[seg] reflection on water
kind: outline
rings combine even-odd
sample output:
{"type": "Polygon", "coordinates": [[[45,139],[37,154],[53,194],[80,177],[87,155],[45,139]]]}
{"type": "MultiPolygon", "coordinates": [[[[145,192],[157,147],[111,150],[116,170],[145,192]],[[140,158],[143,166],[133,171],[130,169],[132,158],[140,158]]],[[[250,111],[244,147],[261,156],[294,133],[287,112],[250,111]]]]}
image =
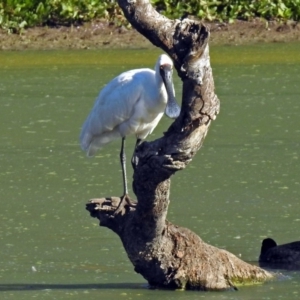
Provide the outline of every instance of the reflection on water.
{"type": "MultiPolygon", "coordinates": [[[[100,295],[106,299],[114,299],[118,296],[146,299],[156,297],[169,300],[174,297],[173,292],[147,290],[145,280],[134,272],[117,236],[105,228],[99,228],[96,220],[90,218],[84,208],[87,199],[101,196],[122,195],[121,173],[118,156],[121,141],[116,141],[105,148],[93,159],[88,159],[80,149],[78,139],[80,129],[99,91],[110,79],[124,70],[139,67],[153,67],[159,51],[115,50],[114,51],[0,52],[0,91],[1,95],[0,158],[1,163],[0,180],[1,185],[0,234],[1,249],[0,276],[1,299],[55,298],[60,299],[94,299],[100,295]]],[[[230,251],[247,261],[257,262],[262,238],[270,236],[282,244],[298,239],[300,186],[299,181],[299,153],[300,133],[299,118],[300,44],[276,44],[241,47],[215,47],[210,50],[217,92],[221,100],[221,113],[212,125],[203,147],[186,170],[175,175],[172,180],[171,201],[168,218],[179,225],[191,228],[207,242],[230,251]]],[[[242,288],[238,293],[218,293],[176,292],[176,298],[183,299],[209,298],[214,299],[279,299],[299,299],[300,276],[298,272],[287,272],[290,278],[256,287],[242,288]]],[[[171,122],[165,117],[148,140],[158,138],[171,122]]],[[[128,139],[127,152],[133,151],[135,141],[133,137],[128,139]]],[[[177,99],[181,95],[179,78],[175,80],[177,99]]]]}

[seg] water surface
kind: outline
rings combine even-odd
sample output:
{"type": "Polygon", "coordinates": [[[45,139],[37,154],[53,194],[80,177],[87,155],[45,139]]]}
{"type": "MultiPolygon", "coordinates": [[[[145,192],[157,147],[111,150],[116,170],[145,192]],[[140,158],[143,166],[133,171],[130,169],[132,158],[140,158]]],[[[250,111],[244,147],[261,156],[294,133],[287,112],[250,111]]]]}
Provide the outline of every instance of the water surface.
{"type": "MultiPolygon", "coordinates": [[[[0,93],[1,97],[0,156],[1,165],[0,176],[0,241],[1,245],[0,282],[1,299],[92,299],[99,298],[150,299],[196,299],[200,298],[213,299],[299,299],[300,276],[298,272],[285,272],[290,278],[254,287],[244,287],[237,293],[211,293],[152,291],[147,289],[145,280],[133,270],[117,236],[105,228],[99,228],[96,220],[90,218],[84,207],[88,199],[101,196],[121,195],[122,187],[119,154],[120,141],[116,141],[105,148],[93,159],[87,159],[79,148],[78,139],[80,128],[101,88],[112,78],[124,70],[140,67],[153,67],[160,50],[54,51],[0,52],[0,93]]],[[[282,243],[299,239],[300,212],[299,159],[300,127],[299,122],[300,43],[244,46],[211,47],[211,58],[217,93],[221,101],[221,113],[213,123],[202,148],[187,169],[175,175],[172,181],[171,200],[168,217],[173,223],[190,228],[211,244],[228,250],[247,261],[257,263],[262,238],[269,236],[282,243]]],[[[148,140],[158,138],[171,122],[165,117],[148,140]]],[[[133,137],[127,141],[127,152],[130,156],[135,141],[133,137]]],[[[177,98],[181,95],[180,79],[175,78],[177,98]]],[[[132,172],[128,165],[129,179],[132,172]]]]}

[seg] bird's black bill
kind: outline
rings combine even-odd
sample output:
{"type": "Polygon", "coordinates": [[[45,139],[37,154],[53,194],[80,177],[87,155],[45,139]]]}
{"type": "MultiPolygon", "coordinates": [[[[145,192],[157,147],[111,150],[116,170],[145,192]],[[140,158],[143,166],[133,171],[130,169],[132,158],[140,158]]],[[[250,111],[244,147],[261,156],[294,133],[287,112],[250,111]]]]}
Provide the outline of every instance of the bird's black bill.
{"type": "Polygon", "coordinates": [[[180,113],[180,108],[177,103],[174,92],[172,77],[172,69],[170,65],[162,65],[160,69],[160,74],[162,78],[167,91],[168,99],[165,111],[165,114],[169,117],[174,119],[178,117],[180,113]]]}

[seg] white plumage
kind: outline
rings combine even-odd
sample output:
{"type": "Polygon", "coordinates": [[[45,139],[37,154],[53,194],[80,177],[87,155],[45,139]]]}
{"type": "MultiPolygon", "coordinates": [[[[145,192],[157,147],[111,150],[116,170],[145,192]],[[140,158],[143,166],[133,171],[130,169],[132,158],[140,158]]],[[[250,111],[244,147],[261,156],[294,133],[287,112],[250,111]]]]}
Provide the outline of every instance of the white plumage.
{"type": "MultiPolygon", "coordinates": [[[[126,181],[125,161],[122,163],[122,155],[125,158],[123,151],[124,142],[126,135],[135,134],[137,139],[137,144],[154,130],[165,111],[169,117],[175,118],[179,115],[180,109],[176,103],[172,78],[172,72],[173,64],[171,59],[167,55],[161,54],[158,59],[154,70],[144,68],[127,71],[116,77],[103,88],[95,102],[94,106],[82,127],[80,138],[81,146],[88,156],[93,156],[97,150],[104,146],[113,140],[118,138],[122,138],[121,161],[123,172],[123,177],[126,181]]],[[[127,183],[124,181],[124,194],[127,194],[127,183]]]]}

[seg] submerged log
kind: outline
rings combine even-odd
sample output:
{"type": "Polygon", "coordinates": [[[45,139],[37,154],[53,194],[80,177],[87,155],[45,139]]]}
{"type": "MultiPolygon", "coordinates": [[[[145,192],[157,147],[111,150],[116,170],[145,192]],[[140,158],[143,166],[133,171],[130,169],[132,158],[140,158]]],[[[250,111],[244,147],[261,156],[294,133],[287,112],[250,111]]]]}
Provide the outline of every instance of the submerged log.
{"type": "Polygon", "coordinates": [[[100,226],[104,226],[114,231],[121,239],[128,256],[134,267],[136,272],[141,274],[151,286],[164,288],[209,290],[236,289],[237,285],[261,282],[273,278],[272,274],[258,267],[246,263],[227,251],[208,245],[198,236],[188,229],[177,226],[167,221],[170,189],[170,178],[175,172],[184,169],[201,147],[212,120],[215,120],[220,108],[219,100],[214,90],[214,84],[209,54],[209,29],[200,22],[188,19],[181,20],[169,20],[154,10],[148,0],[119,0],[119,4],[130,23],[154,44],[167,52],[173,59],[175,68],[183,82],[182,107],[180,115],[165,133],[163,137],[152,142],[143,142],[135,151],[134,163],[133,188],[138,200],[134,206],[125,203],[119,208],[120,198],[116,197],[96,199],[92,199],[87,205],[87,210],[95,217],[100,220],[100,226]]]}

